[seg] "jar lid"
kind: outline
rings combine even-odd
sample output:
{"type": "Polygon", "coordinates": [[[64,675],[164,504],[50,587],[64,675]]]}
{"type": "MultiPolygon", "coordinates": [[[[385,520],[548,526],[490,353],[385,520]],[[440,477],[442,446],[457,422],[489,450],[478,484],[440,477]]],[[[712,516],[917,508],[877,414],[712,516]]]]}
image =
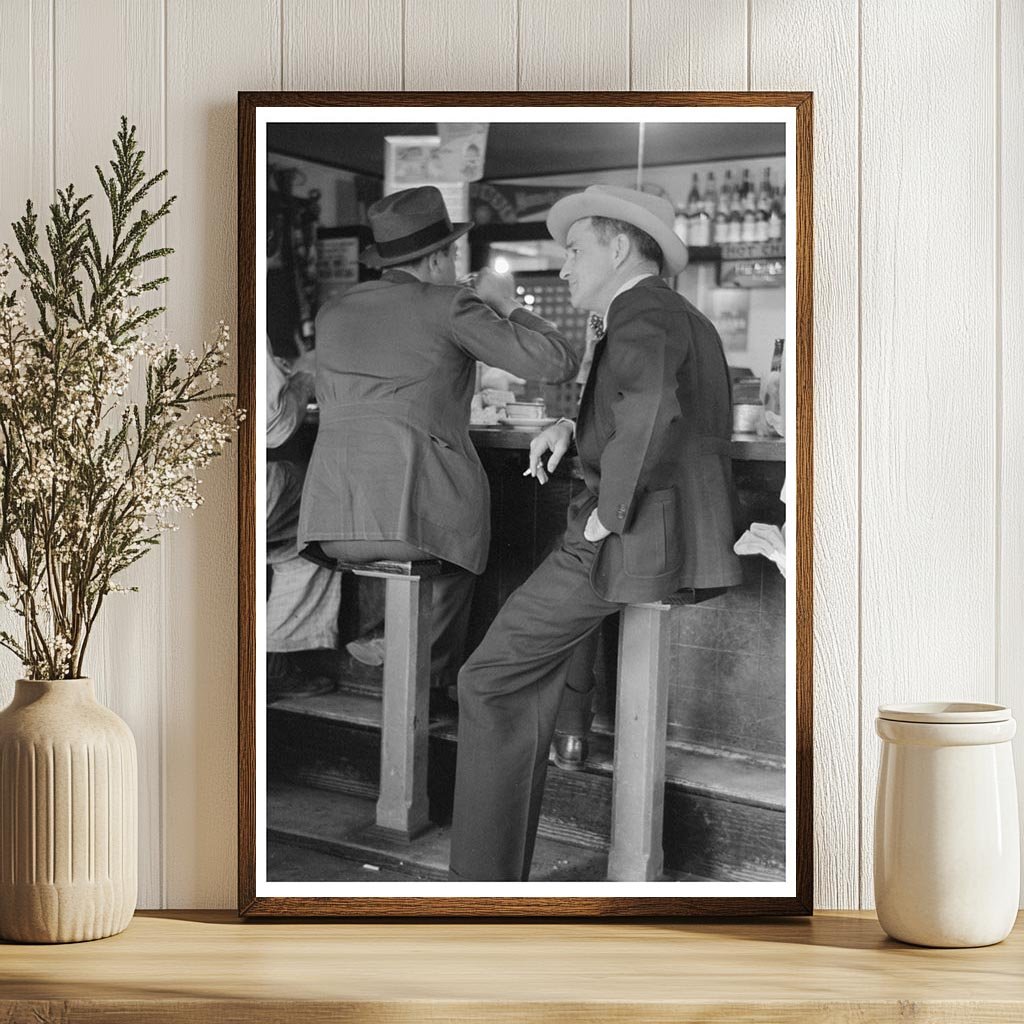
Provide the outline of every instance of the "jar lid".
{"type": "Polygon", "coordinates": [[[989,703],[957,702],[924,702],[904,704],[884,705],[878,707],[878,717],[885,720],[931,724],[977,724],[1007,721],[1011,719],[1011,711],[1007,706],[989,703]]]}

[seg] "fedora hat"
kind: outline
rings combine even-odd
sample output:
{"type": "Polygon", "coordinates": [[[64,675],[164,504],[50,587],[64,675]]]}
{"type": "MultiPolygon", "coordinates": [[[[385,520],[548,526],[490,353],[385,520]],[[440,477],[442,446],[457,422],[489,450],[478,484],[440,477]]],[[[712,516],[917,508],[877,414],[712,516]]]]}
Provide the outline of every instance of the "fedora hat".
{"type": "Polygon", "coordinates": [[[674,274],[684,269],[688,261],[688,249],[674,231],[674,210],[672,204],[665,198],[641,191],[610,185],[592,185],[582,192],[564,197],[551,206],[547,219],[547,226],[552,236],[559,244],[564,245],[569,228],[576,220],[597,216],[624,221],[640,229],[652,237],[660,247],[666,268],[674,274]]]}
{"type": "Polygon", "coordinates": [[[368,217],[374,240],[360,255],[361,262],[372,267],[381,268],[418,258],[446,245],[470,230],[472,222],[452,223],[439,190],[433,186],[423,186],[395,192],[375,202],[368,210],[368,217]]]}

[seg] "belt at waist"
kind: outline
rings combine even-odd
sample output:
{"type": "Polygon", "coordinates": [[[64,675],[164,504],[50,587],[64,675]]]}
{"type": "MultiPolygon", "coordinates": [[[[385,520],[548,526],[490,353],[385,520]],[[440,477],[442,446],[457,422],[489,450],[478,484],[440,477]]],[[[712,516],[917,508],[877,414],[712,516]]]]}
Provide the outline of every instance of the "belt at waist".
{"type": "Polygon", "coordinates": [[[399,400],[381,400],[372,402],[326,403],[320,406],[319,417],[321,425],[330,425],[357,419],[380,418],[395,420],[402,422],[412,422],[421,421],[421,417],[416,416],[416,410],[412,403],[399,400]]]}

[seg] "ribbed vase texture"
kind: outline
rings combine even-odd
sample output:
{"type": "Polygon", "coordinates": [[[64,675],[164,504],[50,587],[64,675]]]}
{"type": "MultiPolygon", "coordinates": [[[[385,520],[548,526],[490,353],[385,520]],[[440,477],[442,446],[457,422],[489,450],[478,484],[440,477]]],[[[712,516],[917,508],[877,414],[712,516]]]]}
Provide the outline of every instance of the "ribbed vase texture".
{"type": "Polygon", "coordinates": [[[137,900],[137,758],[133,734],[119,717],[96,701],[91,679],[43,681],[17,680],[13,702],[0,713],[0,938],[22,942],[53,943],[90,940],[118,933],[130,922],[137,900]]]}

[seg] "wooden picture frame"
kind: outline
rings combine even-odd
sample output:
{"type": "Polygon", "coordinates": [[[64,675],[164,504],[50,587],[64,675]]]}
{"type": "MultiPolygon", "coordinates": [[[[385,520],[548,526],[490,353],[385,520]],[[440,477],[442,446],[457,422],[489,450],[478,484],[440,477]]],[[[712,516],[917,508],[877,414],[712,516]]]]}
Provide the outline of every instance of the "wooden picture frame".
{"type": "MultiPolygon", "coordinates": [[[[250,410],[240,435],[238,527],[239,531],[239,810],[238,912],[244,916],[425,917],[613,917],[807,915],[813,907],[812,824],[812,95],[805,92],[385,93],[241,92],[238,103],[238,392],[240,405],[250,410]],[[748,655],[717,645],[715,665],[746,659],[748,689],[731,694],[734,704],[750,700],[761,719],[782,713],[783,762],[782,826],[773,817],[773,843],[784,833],[784,862],[780,878],[776,861],[759,876],[757,826],[747,835],[748,861],[722,868],[722,877],[675,877],[669,881],[564,881],[467,883],[432,880],[406,883],[271,879],[267,875],[268,815],[266,670],[261,604],[265,599],[263,530],[256,518],[267,445],[259,439],[262,417],[266,317],[259,230],[266,227],[268,125],[302,124],[310,134],[328,122],[333,128],[419,124],[423,122],[484,122],[494,130],[513,122],[522,132],[522,148],[529,147],[530,129],[549,121],[593,128],[626,124],[637,126],[638,160],[652,158],[653,125],[719,126],[724,137],[748,124],[778,125],[785,138],[786,221],[783,301],[786,318],[788,419],[781,469],[788,474],[788,579],[784,582],[766,558],[752,569],[784,600],[782,635],[774,634],[774,669],[782,652],[784,689],[770,700],[758,694],[766,640],[748,636],[748,655]]],[[[707,827],[699,842],[718,843],[714,814],[703,816],[701,800],[714,800],[694,782],[680,804],[682,817],[666,826],[690,837],[707,827]]],[[[332,849],[330,837],[303,833],[288,839],[317,857],[332,849]]],[[[742,612],[719,606],[681,612],[743,624],[742,612]]],[[[633,625],[663,653],[670,650],[658,633],[660,616],[633,625]]],[[[697,757],[715,737],[691,735],[681,748],[697,757]]],[[[387,858],[365,868],[370,872],[401,863],[401,847],[391,844],[387,858]]],[[[295,726],[296,735],[314,744],[318,725],[312,717],[295,726]]],[[[780,805],[754,798],[746,806],[778,813],[780,805]]],[[[513,225],[502,238],[535,237],[521,225],[513,225]]],[[[707,688],[690,687],[685,700],[707,700],[707,688]]],[[[361,846],[356,842],[344,853],[358,869],[361,846]]],[[[365,226],[349,232],[361,245],[372,240],[365,226]]],[[[572,157],[584,171],[594,168],[578,148],[572,157]]],[[[676,643],[672,657],[690,657],[691,648],[676,643]]],[[[743,248],[711,254],[719,260],[746,252],[743,248]]],[[[404,620],[416,647],[415,616],[404,620]]],[[[759,272],[752,266],[729,267],[742,275],[759,272]]],[[[425,695],[407,719],[426,709],[425,695]]],[[[317,795],[329,819],[333,805],[317,795]]],[[[439,732],[433,746],[452,743],[439,732]]],[[[654,795],[656,818],[663,806],[654,795]]],[[[722,263],[713,272],[721,281],[722,263]]]]}

